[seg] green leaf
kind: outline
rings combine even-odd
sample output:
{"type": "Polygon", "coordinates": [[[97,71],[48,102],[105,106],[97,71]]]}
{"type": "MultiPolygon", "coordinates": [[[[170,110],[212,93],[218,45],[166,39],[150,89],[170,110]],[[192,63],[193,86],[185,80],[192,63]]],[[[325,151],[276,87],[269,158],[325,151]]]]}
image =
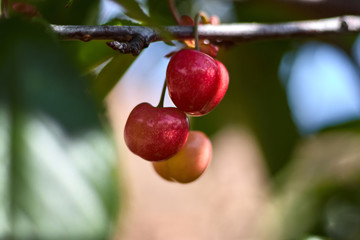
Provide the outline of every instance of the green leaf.
{"type": "Polygon", "coordinates": [[[113,57],[107,65],[103,68],[94,82],[92,88],[94,96],[99,100],[102,101],[113,88],[127,70],[131,65],[136,58],[129,54],[120,54],[120,52],[117,56],[113,57]]]}
{"type": "Polygon", "coordinates": [[[73,5],[73,0],[69,0],[65,6],[65,8],[67,8],[71,7],[72,3],[73,5]]]}
{"type": "Polygon", "coordinates": [[[152,19],[154,21],[160,25],[172,25],[176,24],[174,17],[173,17],[170,8],[169,10],[169,6],[168,1],[161,0],[163,1],[155,0],[149,0],[148,3],[150,16],[152,19]]]}
{"type": "Polygon", "coordinates": [[[86,70],[91,70],[96,67],[103,63],[107,60],[114,56],[116,53],[115,51],[106,45],[106,41],[97,40],[99,41],[82,42],[78,41],[79,46],[77,56],[76,55],[78,62],[79,60],[80,67],[84,68],[86,70]]]}
{"type": "Polygon", "coordinates": [[[135,0],[113,0],[118,3],[123,7],[124,7],[126,11],[126,15],[134,19],[144,23],[148,23],[150,20],[149,16],[146,14],[144,12],[137,1],[135,0]]]}
{"type": "Polygon", "coordinates": [[[360,134],[360,120],[353,120],[351,121],[328,127],[325,128],[320,131],[321,132],[325,132],[340,131],[344,131],[351,132],[355,133],[360,134]]]}
{"type": "Polygon", "coordinates": [[[64,48],[69,56],[80,69],[81,69],[84,74],[88,73],[101,64],[108,60],[112,57],[118,53],[106,45],[107,41],[103,40],[97,40],[95,41],[84,42],[80,41],[64,41],[60,43],[64,48]]]}
{"type": "Polygon", "coordinates": [[[74,1],[34,1],[33,3],[40,12],[42,17],[52,24],[86,25],[84,24],[92,25],[97,23],[98,16],[100,3],[100,0],[78,0],[74,1]],[[66,7],[66,4],[68,4],[71,3],[71,7],[66,7]]]}
{"type": "Polygon", "coordinates": [[[360,235],[359,227],[360,221],[360,193],[359,189],[360,179],[360,153],[359,149],[360,141],[360,136],[356,133],[340,131],[331,131],[324,133],[319,133],[309,138],[303,139],[297,146],[292,157],[292,161],[283,170],[276,180],[278,184],[275,188],[274,195],[278,210],[274,210],[278,213],[286,227],[279,229],[280,233],[281,239],[302,239],[301,237],[311,233],[314,235],[324,235],[330,239],[359,239],[360,235]]]}
{"type": "Polygon", "coordinates": [[[15,19],[0,21],[0,31],[2,35],[0,42],[0,136],[2,143],[0,147],[0,239],[96,239],[109,239],[116,220],[119,204],[114,143],[105,130],[98,116],[98,112],[94,100],[86,91],[88,80],[81,76],[54,37],[47,34],[46,27],[15,19]]]}

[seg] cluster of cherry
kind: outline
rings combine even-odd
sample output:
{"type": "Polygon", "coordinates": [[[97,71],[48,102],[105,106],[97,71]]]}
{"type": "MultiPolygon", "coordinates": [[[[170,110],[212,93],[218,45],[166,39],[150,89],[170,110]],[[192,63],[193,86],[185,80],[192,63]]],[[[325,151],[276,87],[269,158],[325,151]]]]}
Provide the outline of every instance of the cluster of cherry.
{"type": "Polygon", "coordinates": [[[211,159],[212,153],[212,147],[209,138],[203,133],[199,131],[190,131],[188,116],[201,116],[208,113],[217,106],[224,96],[228,87],[229,81],[229,76],[226,68],[222,63],[208,55],[199,51],[192,49],[182,49],[173,55],[168,65],[166,73],[166,83],[170,97],[177,108],[160,106],[154,107],[147,103],[142,103],[136,106],[131,112],[127,120],[124,133],[125,141],[129,149],[135,154],[146,160],[151,161],[156,172],[162,177],[167,180],[185,183],[191,182],[200,177],[207,167],[211,159]]]}

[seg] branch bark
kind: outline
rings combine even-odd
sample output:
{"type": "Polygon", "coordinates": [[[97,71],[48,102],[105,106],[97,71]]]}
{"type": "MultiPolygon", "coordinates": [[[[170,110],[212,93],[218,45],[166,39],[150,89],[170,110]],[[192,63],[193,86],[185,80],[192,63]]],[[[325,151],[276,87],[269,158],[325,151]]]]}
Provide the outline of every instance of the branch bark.
{"type": "MultiPolygon", "coordinates": [[[[199,38],[206,39],[218,42],[233,42],[252,41],[268,39],[299,37],[311,37],[323,35],[332,35],[360,33],[360,17],[348,15],[339,17],[323,19],[282,23],[272,24],[250,23],[223,24],[219,25],[200,25],[198,29],[199,38]]],[[[91,26],[69,25],[52,25],[52,28],[59,38],[65,40],[80,40],[84,41],[97,40],[113,40],[121,42],[131,42],[134,37],[141,36],[144,42],[143,46],[147,46],[152,42],[163,40],[160,32],[153,28],[142,26],[91,26]]],[[[175,39],[194,39],[194,28],[191,26],[172,26],[164,28],[175,39]]]]}

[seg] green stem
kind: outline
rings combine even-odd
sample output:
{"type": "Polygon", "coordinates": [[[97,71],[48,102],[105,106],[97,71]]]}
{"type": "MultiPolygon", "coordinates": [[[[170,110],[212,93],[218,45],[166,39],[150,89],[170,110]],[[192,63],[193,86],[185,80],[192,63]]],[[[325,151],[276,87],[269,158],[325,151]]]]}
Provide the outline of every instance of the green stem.
{"type": "Polygon", "coordinates": [[[199,51],[200,50],[199,45],[198,27],[200,18],[201,17],[201,13],[200,12],[196,14],[194,21],[195,22],[194,25],[194,29],[195,45],[195,49],[199,51]]]}
{"type": "Polygon", "coordinates": [[[159,103],[157,106],[159,108],[163,108],[164,104],[164,101],[166,89],[166,78],[163,85],[163,87],[159,103]]]}

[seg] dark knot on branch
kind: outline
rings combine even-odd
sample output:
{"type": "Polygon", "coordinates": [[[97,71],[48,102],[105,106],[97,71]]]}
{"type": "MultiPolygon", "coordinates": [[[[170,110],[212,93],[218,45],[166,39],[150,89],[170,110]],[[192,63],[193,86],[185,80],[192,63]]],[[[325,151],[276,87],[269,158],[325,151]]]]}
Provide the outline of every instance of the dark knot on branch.
{"type": "Polygon", "coordinates": [[[149,42],[141,35],[135,35],[132,40],[128,42],[123,42],[115,41],[107,42],[106,44],[113,49],[116,50],[120,51],[122,53],[130,53],[135,56],[139,55],[142,50],[143,49],[149,46],[149,42]]]}

